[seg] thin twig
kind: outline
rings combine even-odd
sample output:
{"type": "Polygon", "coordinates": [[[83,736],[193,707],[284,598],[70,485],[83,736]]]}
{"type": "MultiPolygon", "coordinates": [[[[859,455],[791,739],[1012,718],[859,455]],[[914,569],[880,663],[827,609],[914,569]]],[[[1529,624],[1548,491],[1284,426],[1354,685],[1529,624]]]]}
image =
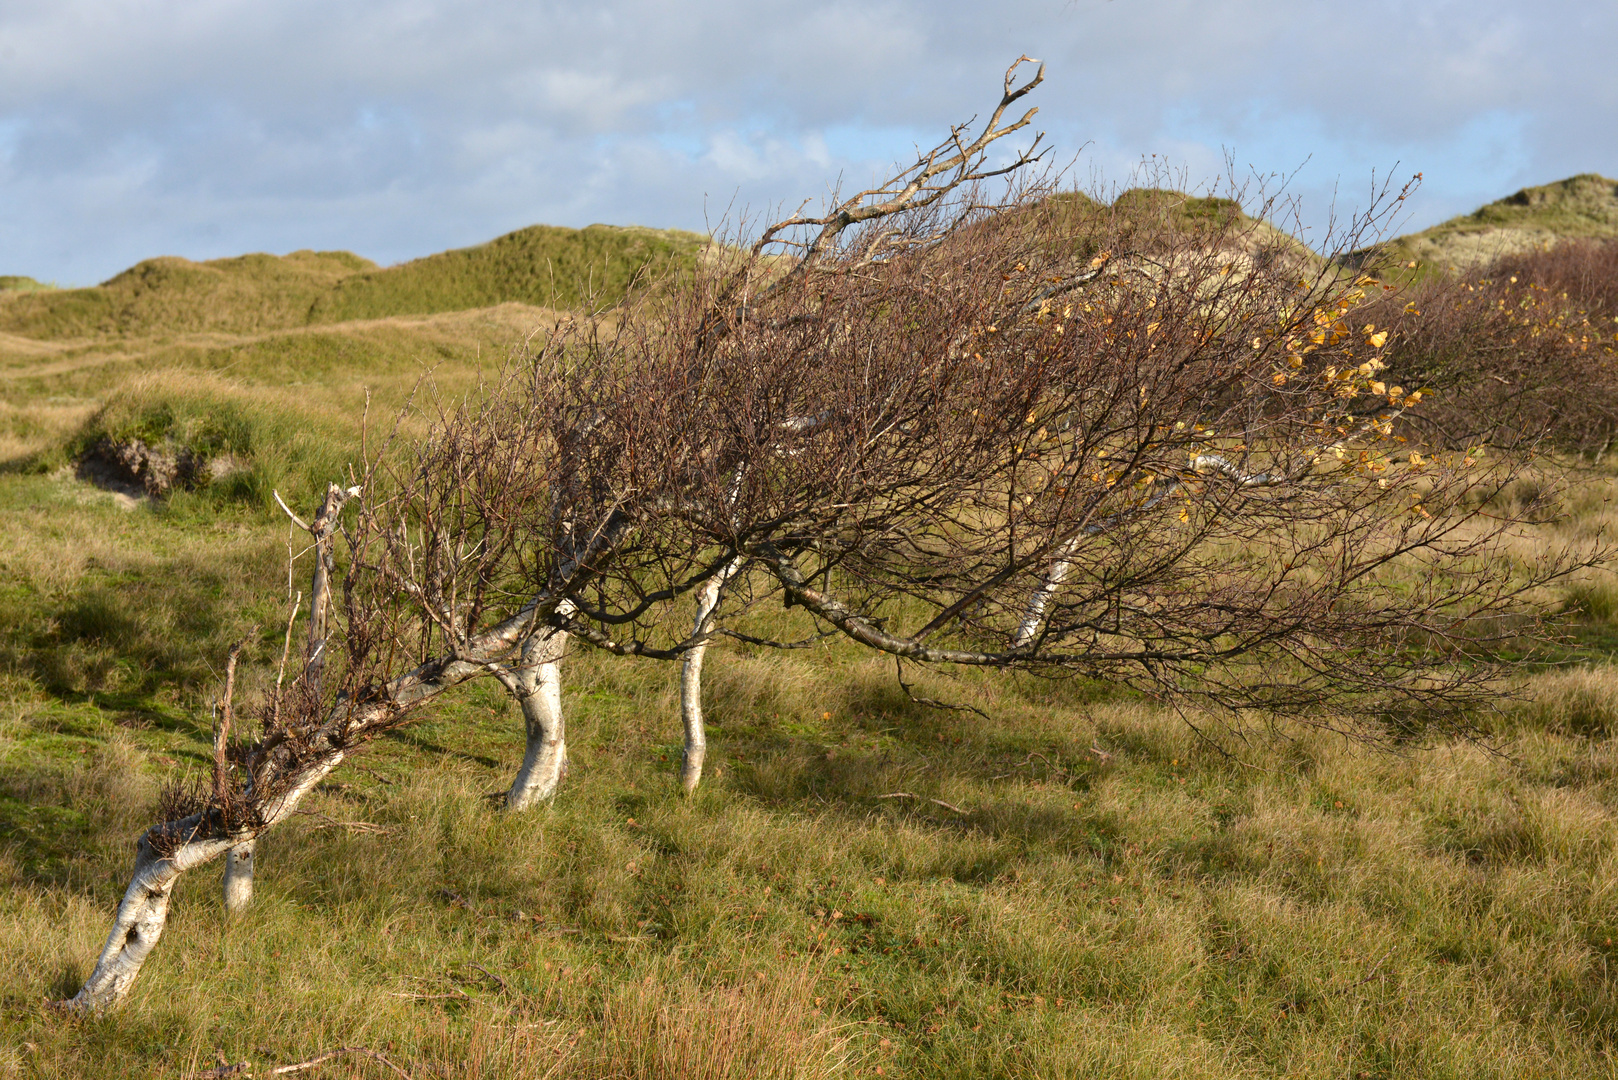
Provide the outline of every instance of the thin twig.
{"type": "Polygon", "coordinates": [[[507,990],[507,985],[504,980],[480,965],[475,963],[468,963],[467,966],[476,970],[495,982],[501,991],[507,990]]]}
{"type": "Polygon", "coordinates": [[[255,624],[230,650],[227,657],[224,699],[222,705],[221,721],[214,734],[214,758],[213,797],[216,805],[223,807],[226,801],[228,768],[227,753],[228,742],[233,720],[233,705],[236,670],[241,653],[256,635],[258,628],[255,624]]]}
{"type": "Polygon", "coordinates": [[[359,1054],[367,1056],[381,1063],[406,1080],[413,1080],[412,1075],[380,1052],[363,1047],[340,1047],[304,1061],[277,1067],[270,1070],[267,1075],[273,1076],[289,1074],[311,1068],[335,1057],[345,1054],[359,1054]]]}
{"type": "MultiPolygon", "coordinates": [[[[299,591],[288,619],[285,634],[283,649],[278,669],[273,709],[272,730],[279,730],[281,699],[280,693],[284,678],[284,674],[290,648],[290,638],[297,613],[301,604],[302,591],[299,591]]],[[[291,562],[289,558],[289,580],[291,573],[291,562]]]]}
{"type": "MultiPolygon", "coordinates": [[[[938,805],[964,816],[969,816],[970,812],[945,801],[926,797],[925,801],[938,805]]],[[[886,799],[901,798],[920,799],[925,798],[908,792],[894,792],[876,796],[877,799],[886,799]]]]}
{"type": "Polygon", "coordinates": [[[1376,962],[1365,977],[1353,983],[1326,992],[1328,996],[1345,993],[1371,982],[1377,975],[1381,967],[1389,958],[1396,946],[1388,949],[1376,962]]]}
{"type": "Polygon", "coordinates": [[[295,524],[305,531],[311,531],[310,526],[287,506],[277,491],[271,491],[275,500],[292,521],[295,524]]]}
{"type": "Polygon", "coordinates": [[[321,823],[310,826],[314,829],[337,827],[346,828],[359,833],[372,833],[385,835],[391,832],[391,828],[373,823],[358,821],[339,821],[319,812],[301,809],[293,811],[297,814],[321,819],[321,823]]]}
{"type": "Polygon", "coordinates": [[[969,711],[986,720],[993,719],[985,711],[973,705],[962,703],[950,703],[916,695],[911,684],[905,682],[902,670],[903,656],[896,656],[896,677],[899,685],[911,702],[929,707],[953,711],[969,711]]]}

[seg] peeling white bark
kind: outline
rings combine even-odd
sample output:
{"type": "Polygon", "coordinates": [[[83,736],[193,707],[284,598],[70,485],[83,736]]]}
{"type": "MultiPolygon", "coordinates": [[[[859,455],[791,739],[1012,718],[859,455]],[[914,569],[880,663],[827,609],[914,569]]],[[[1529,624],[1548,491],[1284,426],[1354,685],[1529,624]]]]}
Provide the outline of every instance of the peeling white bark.
{"type": "MultiPolygon", "coordinates": [[[[684,742],[680,780],[685,795],[693,794],[701,780],[707,747],[701,697],[701,674],[707,645],[704,641],[688,651],[682,663],[681,678],[681,702],[684,742]]],[[[697,612],[694,623],[694,635],[700,635],[712,633],[715,615],[723,588],[741,567],[742,560],[736,559],[702,585],[696,594],[697,612]]]]}
{"type": "Polygon", "coordinates": [[[1024,648],[1031,644],[1039,632],[1050,604],[1072,569],[1071,556],[1077,549],[1079,540],[1075,538],[1061,545],[1050,569],[1040,586],[1032,595],[1012,642],[1013,648],[1024,648]]]}
{"type": "Polygon", "coordinates": [[[225,868],[223,878],[223,899],[226,912],[232,915],[243,912],[250,906],[253,894],[256,838],[232,847],[225,856],[225,868]]]}
{"type": "Polygon", "coordinates": [[[560,662],[564,653],[568,635],[563,631],[545,630],[532,635],[524,645],[520,665],[514,673],[515,692],[524,717],[526,737],[525,758],[507,797],[507,807],[511,810],[525,810],[554,796],[566,771],[565,724],[561,704],[560,662]]]}
{"type": "Polygon", "coordinates": [[[182,874],[255,840],[258,835],[291,815],[302,797],[343,760],[344,752],[335,751],[300,774],[297,784],[277,798],[269,808],[262,826],[246,835],[188,839],[205,825],[200,814],[150,830],[138,840],[135,870],[115,918],[115,922],[96,965],[76,996],[62,1005],[69,1011],[82,1014],[100,1013],[122,1002],[163,932],[173,889],[182,874]],[[172,840],[172,852],[164,856],[153,842],[159,834],[172,840]]]}

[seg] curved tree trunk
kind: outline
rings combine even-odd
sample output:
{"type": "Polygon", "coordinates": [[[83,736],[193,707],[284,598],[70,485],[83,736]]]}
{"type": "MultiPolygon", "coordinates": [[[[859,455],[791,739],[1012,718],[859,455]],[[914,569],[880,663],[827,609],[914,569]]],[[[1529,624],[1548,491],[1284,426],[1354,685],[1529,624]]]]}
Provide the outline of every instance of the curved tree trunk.
{"type": "Polygon", "coordinates": [[[226,855],[223,882],[223,899],[226,912],[233,915],[244,912],[251,902],[253,893],[256,838],[233,847],[226,855]]]}
{"type": "MultiPolygon", "coordinates": [[[[701,697],[701,674],[707,645],[704,641],[687,652],[682,664],[681,677],[681,702],[684,742],[680,780],[685,795],[692,795],[700,783],[707,747],[701,697]]],[[[742,560],[736,559],[701,586],[696,593],[697,605],[694,633],[700,635],[712,633],[715,614],[723,588],[740,568],[742,560]]]]}
{"type": "Polygon", "coordinates": [[[507,796],[508,810],[524,810],[553,797],[566,771],[565,725],[561,704],[560,661],[565,651],[567,634],[561,631],[548,630],[535,633],[524,645],[520,665],[515,672],[515,695],[524,714],[526,745],[524,761],[507,796]]]}
{"type": "Polygon", "coordinates": [[[338,750],[305,768],[294,786],[275,799],[261,826],[244,835],[198,836],[209,824],[201,813],[149,829],[138,841],[134,874],[116,913],[114,925],[94,969],[74,998],[62,1004],[66,1010],[82,1014],[101,1012],[119,1003],[126,995],[164,930],[173,889],[182,874],[241,847],[252,844],[258,835],[290,816],[303,796],[343,760],[344,753],[338,750]]]}

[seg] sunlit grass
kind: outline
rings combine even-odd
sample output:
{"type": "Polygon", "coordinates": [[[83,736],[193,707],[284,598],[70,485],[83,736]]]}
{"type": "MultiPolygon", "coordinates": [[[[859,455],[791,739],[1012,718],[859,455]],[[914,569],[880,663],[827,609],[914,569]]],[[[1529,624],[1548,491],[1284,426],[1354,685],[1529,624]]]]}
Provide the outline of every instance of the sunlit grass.
{"type": "MultiPolygon", "coordinates": [[[[388,417],[428,370],[449,399],[497,365],[547,313],[514,304],[488,311],[267,333],[46,346],[0,343],[0,1077],[176,1076],[247,1060],[262,1068],[361,1044],[423,1077],[1232,1077],[1579,1077],[1608,1075],[1618,1024],[1608,967],[1618,956],[1618,680],[1610,664],[1618,602],[1608,573],[1591,573],[1543,600],[1571,617],[1579,662],[1543,667],[1477,720],[1489,737],[1374,753],[1323,730],[1186,714],[1104,684],[959,673],[921,675],[920,693],[979,706],[990,718],[917,706],[896,685],[891,664],[839,641],[788,653],[726,643],[708,657],[709,774],[695,798],[679,796],[675,669],[576,649],[564,667],[572,770],[554,806],[517,816],[497,805],[522,753],[521,720],[495,686],[470,685],[356,756],[260,846],[257,902],[243,919],[224,919],[216,866],[181,881],[167,932],[124,1009],[100,1020],[67,1020],[45,1005],[74,991],[95,960],[163,782],[204,772],[218,669],[230,644],[256,623],[246,691],[272,677],[286,611],[288,526],[269,509],[267,487],[301,500],[352,459],[367,388],[375,417],[388,417]],[[240,484],[132,506],[73,478],[74,449],[103,434],[204,441],[242,460],[240,484]]],[[[1511,557],[1527,560],[1546,542],[1596,543],[1613,518],[1606,478],[1569,493],[1570,519],[1522,536],[1511,557]]],[[[759,611],[749,628],[775,638],[802,635],[799,612],[759,611]]],[[[393,1076],[381,1062],[351,1054],[310,1075],[393,1076]]]]}

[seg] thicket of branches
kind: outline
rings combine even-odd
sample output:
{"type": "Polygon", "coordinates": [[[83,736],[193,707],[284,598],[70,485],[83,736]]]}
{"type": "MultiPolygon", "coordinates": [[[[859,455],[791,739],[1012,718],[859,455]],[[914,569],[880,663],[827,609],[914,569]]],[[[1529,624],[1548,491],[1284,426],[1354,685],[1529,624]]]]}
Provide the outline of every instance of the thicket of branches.
{"type": "Polygon", "coordinates": [[[1397,323],[1399,330],[1389,349],[1389,361],[1413,383],[1441,390],[1413,422],[1420,425],[1422,437],[1454,448],[1482,444],[1513,446],[1541,442],[1550,448],[1601,459],[1618,436],[1618,241],[1565,241],[1554,246],[1506,255],[1466,275],[1431,277],[1368,310],[1367,317],[1397,323]]]}
{"type": "Polygon", "coordinates": [[[1006,112],[1041,81],[1012,66],[999,105],[982,127],[960,129],[885,184],[845,198],[818,217],[793,215],[629,309],[562,325],[414,444],[392,437],[367,447],[364,468],[306,523],[318,553],[303,660],[259,707],[256,739],[231,749],[227,703],[212,786],[142,838],[134,877],[100,960],[72,1007],[99,1010],[123,997],[162,929],[173,884],[184,871],[227,853],[227,905],[248,902],[253,842],[358,747],[458,682],[492,676],[519,702],[529,749],[508,801],[514,810],[552,796],[566,771],[559,665],[569,639],[630,657],[682,662],[687,788],[701,775],[701,656],[752,604],[800,606],[819,629],[911,663],[973,666],[1109,679],[1237,715],[1252,709],[1336,725],[1355,715],[1397,725],[1455,719],[1499,674],[1488,638],[1533,618],[1532,592],[1592,557],[1547,553],[1528,565],[1499,557],[1502,539],[1543,507],[1504,508],[1489,501],[1515,476],[1514,457],[1453,452],[1419,434],[1430,396],[1388,365],[1390,330],[1365,318],[1382,286],[1340,272],[1250,217],[1211,213],[1190,228],[1172,212],[1103,209],[1017,179],[993,198],[988,185],[1036,160],[1031,148],[994,162],[992,145],[1031,122],[1006,112]]]}

